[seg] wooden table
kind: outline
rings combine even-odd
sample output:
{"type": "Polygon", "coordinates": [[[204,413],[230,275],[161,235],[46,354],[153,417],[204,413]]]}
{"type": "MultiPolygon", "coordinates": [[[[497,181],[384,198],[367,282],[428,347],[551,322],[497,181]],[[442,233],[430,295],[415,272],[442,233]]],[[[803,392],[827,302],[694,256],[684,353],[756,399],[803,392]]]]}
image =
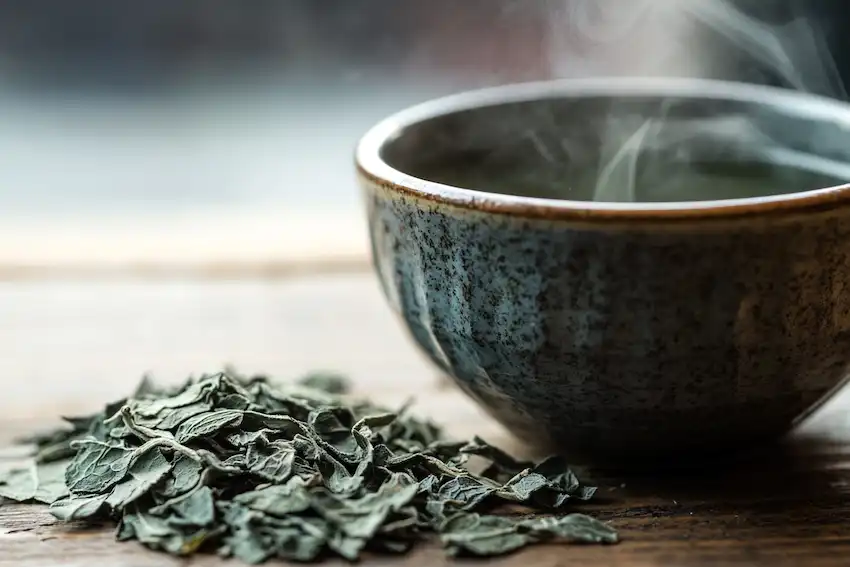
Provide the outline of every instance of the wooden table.
{"type": "MultiPolygon", "coordinates": [[[[127,392],[144,371],[175,381],[190,373],[216,369],[229,362],[246,371],[263,371],[289,377],[316,368],[333,368],[350,374],[359,393],[391,404],[415,394],[418,411],[438,418],[457,436],[480,434],[511,450],[520,451],[515,441],[449,384],[415,350],[383,302],[370,273],[246,281],[25,281],[0,283],[0,445],[8,444],[16,435],[55,424],[57,415],[89,411],[127,392]]],[[[660,478],[656,475],[628,476],[597,472],[594,479],[602,486],[594,512],[620,529],[624,542],[616,547],[553,546],[536,548],[489,564],[498,566],[619,565],[637,566],[768,565],[849,565],[850,561],[850,429],[846,414],[850,396],[840,394],[785,444],[733,462],[720,462],[689,474],[660,478]]],[[[71,565],[149,566],[186,564],[131,543],[115,543],[110,528],[90,529],[56,524],[43,508],[25,505],[0,505],[0,565],[36,566],[71,565]]],[[[438,548],[428,546],[402,559],[368,560],[367,564],[426,567],[446,564],[438,548]]],[[[189,563],[203,567],[222,564],[218,558],[202,557],[189,563]]]]}

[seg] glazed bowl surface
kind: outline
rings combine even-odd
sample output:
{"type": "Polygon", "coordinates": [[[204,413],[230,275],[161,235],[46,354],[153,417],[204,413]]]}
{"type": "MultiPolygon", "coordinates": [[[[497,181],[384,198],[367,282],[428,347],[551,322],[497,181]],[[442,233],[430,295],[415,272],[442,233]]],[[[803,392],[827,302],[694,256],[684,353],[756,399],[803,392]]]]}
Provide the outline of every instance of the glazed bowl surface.
{"type": "Polygon", "coordinates": [[[781,436],[813,411],[845,382],[850,356],[850,124],[850,107],[836,101],[770,88],[712,81],[599,79],[512,85],[457,95],[405,110],[379,123],[362,138],[355,157],[365,199],[375,268],[386,298],[425,353],[483,408],[519,437],[589,461],[624,461],[670,457],[686,452],[737,449],[781,436]],[[621,153],[642,127],[645,152],[621,153]]]}

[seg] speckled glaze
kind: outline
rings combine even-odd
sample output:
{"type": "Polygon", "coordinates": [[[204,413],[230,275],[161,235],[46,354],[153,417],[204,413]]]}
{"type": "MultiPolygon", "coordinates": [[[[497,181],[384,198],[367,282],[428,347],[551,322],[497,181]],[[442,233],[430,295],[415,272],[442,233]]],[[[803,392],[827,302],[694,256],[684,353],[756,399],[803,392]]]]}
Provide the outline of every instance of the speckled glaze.
{"type": "MultiPolygon", "coordinates": [[[[624,205],[542,200],[458,189],[416,179],[382,161],[380,149],[408,125],[442,113],[495,101],[613,87],[608,83],[559,82],[489,90],[431,103],[384,122],[363,138],[357,153],[360,181],[365,193],[375,267],[386,297],[429,357],[510,431],[534,443],[549,445],[593,461],[667,455],[689,449],[725,449],[780,436],[822,402],[846,379],[850,355],[850,189],[842,187],[782,197],[711,202],[624,205]]],[[[811,100],[766,89],[711,83],[646,82],[645,92],[667,93],[670,88],[717,97],[731,89],[739,97],[784,97],[782,104],[808,104],[811,100]]],[[[850,125],[850,112],[844,106],[817,99],[823,110],[850,125]]]]}

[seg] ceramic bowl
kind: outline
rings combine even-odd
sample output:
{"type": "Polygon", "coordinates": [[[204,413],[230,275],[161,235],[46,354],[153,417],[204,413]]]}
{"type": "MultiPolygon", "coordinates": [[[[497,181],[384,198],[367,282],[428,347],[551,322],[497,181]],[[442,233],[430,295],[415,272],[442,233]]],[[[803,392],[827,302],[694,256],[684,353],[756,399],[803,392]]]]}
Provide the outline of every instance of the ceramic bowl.
{"type": "Polygon", "coordinates": [[[386,298],[425,353],[491,415],[519,437],[592,461],[664,457],[686,452],[738,448],[783,435],[844,383],[850,361],[850,186],[842,184],[850,158],[850,108],[840,102],[766,87],[695,80],[573,80],[505,86],[453,96],[405,110],[378,124],[361,139],[356,154],[359,179],[365,195],[375,268],[386,298]],[[630,165],[611,178],[602,196],[627,173],[657,166],[655,174],[634,196],[639,202],[591,201],[606,144],[629,137],[609,133],[648,118],[697,127],[674,130],[649,164],[630,165]],[[698,194],[690,194],[686,177],[679,194],[667,181],[681,173],[681,165],[735,159],[746,165],[730,179],[740,181],[730,195],[723,183],[701,183],[698,194]],[[758,160],[800,166],[803,177],[759,171],[758,160]]]}

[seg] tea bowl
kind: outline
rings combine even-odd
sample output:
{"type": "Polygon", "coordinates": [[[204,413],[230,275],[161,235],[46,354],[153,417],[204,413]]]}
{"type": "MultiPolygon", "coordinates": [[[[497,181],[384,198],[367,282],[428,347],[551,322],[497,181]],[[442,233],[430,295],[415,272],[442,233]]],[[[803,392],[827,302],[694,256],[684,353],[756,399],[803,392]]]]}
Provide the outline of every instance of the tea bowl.
{"type": "Polygon", "coordinates": [[[429,358],[492,416],[518,437],[589,463],[646,461],[688,454],[741,449],[782,436],[844,385],[850,362],[850,184],[850,107],[840,102],[774,88],[714,81],[675,79],[594,79],[518,84],[459,94],[404,110],[375,125],[359,142],[356,152],[358,177],[365,199],[374,266],[386,299],[429,358]],[[605,148],[630,145],[627,125],[649,119],[672,128],[647,140],[645,154],[602,160],[605,148]],[[612,124],[627,134],[611,135],[612,124]]]}

